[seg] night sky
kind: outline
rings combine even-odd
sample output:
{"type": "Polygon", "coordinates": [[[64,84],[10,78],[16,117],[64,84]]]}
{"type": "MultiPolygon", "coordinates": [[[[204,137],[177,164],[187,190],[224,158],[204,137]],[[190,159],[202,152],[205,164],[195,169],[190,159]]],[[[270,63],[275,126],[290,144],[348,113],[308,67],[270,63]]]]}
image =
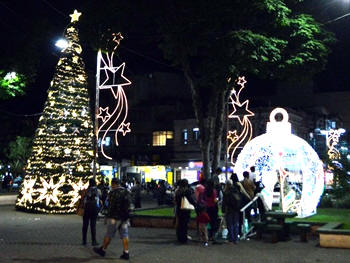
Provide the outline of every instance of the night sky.
{"type": "MultiPolygon", "coordinates": [[[[16,1],[0,1],[0,29],[2,34],[1,49],[3,53],[11,52],[16,53],[16,43],[21,43],[26,39],[30,39],[31,34],[41,35],[40,40],[36,43],[41,55],[36,81],[29,85],[27,95],[0,103],[0,110],[20,114],[30,114],[40,112],[46,99],[46,93],[58,59],[59,51],[55,46],[55,42],[63,33],[64,29],[70,21],[69,15],[76,9],[82,12],[81,20],[84,19],[83,1],[52,1],[48,0],[16,1]],[[36,23],[45,23],[45,32],[37,32],[36,23]]],[[[327,29],[335,33],[338,41],[333,47],[326,70],[314,77],[314,89],[322,92],[329,91],[348,91],[350,84],[350,73],[349,75],[350,57],[350,16],[327,24],[327,29]]],[[[171,67],[169,62],[163,59],[157,47],[142,46],[142,42],[135,36],[129,34],[129,40],[122,43],[121,57],[128,63],[129,76],[143,73],[148,69],[154,70],[177,71],[177,69],[171,67]]],[[[350,12],[350,1],[340,0],[310,0],[305,2],[304,9],[311,13],[323,23],[350,12]]],[[[90,76],[94,76],[96,64],[96,52],[87,48],[82,41],[86,71],[90,76]]],[[[274,82],[252,79],[249,83],[249,95],[261,93],[261,86],[274,87],[274,82]]],[[[96,79],[88,79],[92,89],[96,79]]],[[[21,48],[26,49],[25,44],[21,44],[21,48]]]]}

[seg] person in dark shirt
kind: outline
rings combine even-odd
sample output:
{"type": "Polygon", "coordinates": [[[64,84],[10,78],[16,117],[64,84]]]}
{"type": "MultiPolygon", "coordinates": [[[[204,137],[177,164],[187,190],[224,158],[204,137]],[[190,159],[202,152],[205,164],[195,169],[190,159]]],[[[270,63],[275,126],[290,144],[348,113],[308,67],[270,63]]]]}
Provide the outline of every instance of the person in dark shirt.
{"type": "Polygon", "coordinates": [[[108,196],[108,203],[107,214],[105,220],[105,224],[107,224],[107,231],[105,236],[103,245],[99,248],[95,247],[94,251],[101,256],[105,256],[105,251],[110,243],[111,239],[115,236],[116,231],[118,230],[123,244],[123,254],[119,257],[122,259],[129,260],[129,252],[128,248],[129,246],[128,229],[129,223],[130,201],[130,196],[129,192],[126,188],[122,187],[119,179],[113,177],[112,182],[112,190],[108,196]]]}
{"type": "Polygon", "coordinates": [[[196,206],[196,204],[192,196],[192,192],[188,186],[188,182],[185,178],[179,181],[179,186],[175,193],[175,207],[176,219],[177,223],[176,226],[176,230],[177,238],[180,243],[186,243],[188,239],[188,234],[187,236],[188,228],[188,224],[190,217],[191,210],[183,209],[181,209],[181,202],[183,197],[186,197],[189,202],[190,203],[194,206],[196,206]]]}

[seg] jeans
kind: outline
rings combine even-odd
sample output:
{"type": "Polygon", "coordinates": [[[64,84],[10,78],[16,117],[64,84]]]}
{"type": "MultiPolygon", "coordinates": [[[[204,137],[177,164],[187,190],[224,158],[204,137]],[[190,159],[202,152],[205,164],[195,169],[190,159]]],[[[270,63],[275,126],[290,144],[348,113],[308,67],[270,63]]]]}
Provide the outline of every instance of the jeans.
{"type": "Polygon", "coordinates": [[[97,213],[92,213],[90,214],[84,214],[83,219],[82,235],[83,239],[83,243],[86,243],[87,237],[87,232],[89,224],[90,221],[91,235],[91,237],[92,243],[96,243],[96,227],[97,213]]]}
{"type": "Polygon", "coordinates": [[[231,242],[236,242],[238,241],[239,225],[239,212],[235,212],[231,213],[227,213],[225,217],[228,231],[228,240],[231,242]]]}

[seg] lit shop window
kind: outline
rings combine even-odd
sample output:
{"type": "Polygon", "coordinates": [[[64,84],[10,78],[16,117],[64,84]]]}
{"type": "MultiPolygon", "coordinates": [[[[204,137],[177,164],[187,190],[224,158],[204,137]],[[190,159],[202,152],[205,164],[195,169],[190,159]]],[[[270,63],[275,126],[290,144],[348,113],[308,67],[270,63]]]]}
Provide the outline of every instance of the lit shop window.
{"type": "Polygon", "coordinates": [[[199,128],[194,128],[192,129],[193,135],[193,139],[194,141],[198,141],[199,139],[199,128]]]}
{"type": "Polygon", "coordinates": [[[187,145],[188,143],[188,130],[187,129],[183,129],[182,134],[183,140],[183,144],[187,145]]]}
{"type": "Polygon", "coordinates": [[[153,133],[153,146],[166,146],[166,143],[167,139],[173,139],[173,132],[171,131],[156,131],[154,132],[153,133]]]}

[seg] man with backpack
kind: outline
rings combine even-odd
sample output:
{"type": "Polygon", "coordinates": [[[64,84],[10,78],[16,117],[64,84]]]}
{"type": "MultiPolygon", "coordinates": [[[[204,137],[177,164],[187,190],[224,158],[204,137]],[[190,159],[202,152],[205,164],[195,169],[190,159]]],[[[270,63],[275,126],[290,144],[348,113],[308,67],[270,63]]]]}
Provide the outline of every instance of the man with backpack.
{"type": "Polygon", "coordinates": [[[99,189],[97,189],[95,180],[92,177],[89,181],[89,185],[87,189],[82,193],[83,207],[84,207],[83,222],[82,233],[83,245],[86,245],[87,237],[87,232],[90,221],[91,234],[92,244],[94,246],[98,245],[97,241],[96,240],[96,224],[98,212],[101,206],[101,202],[100,200],[101,194],[99,189]]]}
{"type": "Polygon", "coordinates": [[[110,243],[111,239],[114,237],[117,230],[119,231],[120,237],[122,239],[123,249],[123,254],[119,257],[122,259],[128,260],[129,258],[128,244],[129,244],[128,234],[129,218],[130,200],[130,196],[129,192],[126,188],[122,187],[119,179],[113,178],[111,183],[112,187],[112,191],[108,194],[108,203],[107,214],[105,220],[105,224],[107,224],[107,231],[105,236],[103,245],[99,248],[95,247],[93,250],[101,256],[105,256],[105,251],[110,243]]]}

